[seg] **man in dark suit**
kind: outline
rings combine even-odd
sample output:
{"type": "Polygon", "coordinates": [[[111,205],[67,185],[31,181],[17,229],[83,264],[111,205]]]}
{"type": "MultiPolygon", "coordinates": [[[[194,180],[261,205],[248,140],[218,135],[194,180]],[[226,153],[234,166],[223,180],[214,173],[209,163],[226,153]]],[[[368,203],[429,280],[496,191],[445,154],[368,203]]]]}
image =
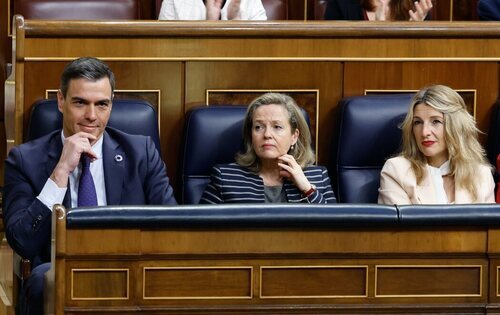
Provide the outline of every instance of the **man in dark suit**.
{"type": "Polygon", "coordinates": [[[75,60],[67,65],[61,77],[61,87],[57,94],[58,106],[63,115],[63,129],[55,132],[12,149],[5,163],[4,198],[4,205],[3,209],[7,240],[14,250],[23,257],[31,260],[33,267],[32,274],[25,282],[21,302],[26,308],[23,313],[28,314],[43,314],[43,275],[50,267],[50,245],[52,206],[61,203],[70,208],[79,206],[88,197],[79,192],[80,178],[82,171],[81,160],[90,159],[91,182],[93,183],[91,203],[87,205],[176,204],[166,172],[166,168],[152,140],[148,137],[127,134],[106,126],[111,114],[113,94],[115,82],[114,75],[107,65],[98,59],[86,57],[75,60]]]}

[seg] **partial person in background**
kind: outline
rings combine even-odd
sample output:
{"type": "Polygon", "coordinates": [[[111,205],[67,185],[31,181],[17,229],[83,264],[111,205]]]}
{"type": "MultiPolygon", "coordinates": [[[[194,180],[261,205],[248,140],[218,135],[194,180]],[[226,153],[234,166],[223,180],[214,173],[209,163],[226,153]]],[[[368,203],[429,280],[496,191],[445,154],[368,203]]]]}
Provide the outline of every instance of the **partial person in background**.
{"type": "Polygon", "coordinates": [[[409,0],[329,0],[325,12],[325,20],[358,20],[381,21],[423,21],[430,18],[429,13],[433,6],[431,0],[421,0],[417,1],[409,0]]]}
{"type": "Polygon", "coordinates": [[[163,0],[159,15],[159,20],[267,20],[266,12],[261,1],[262,0],[163,0]]]}
{"type": "Polygon", "coordinates": [[[479,131],[476,126],[474,118],[469,113],[461,96],[451,88],[441,85],[436,85],[422,89],[414,96],[407,115],[402,124],[402,151],[399,156],[387,160],[381,172],[381,176],[378,203],[385,204],[455,204],[478,203],[494,203],[494,182],[492,174],[492,168],[485,156],[485,151],[477,139],[479,131]]]}
{"type": "Polygon", "coordinates": [[[244,121],[243,133],[244,143],[244,150],[237,154],[235,163],[214,166],[211,176],[211,182],[207,187],[199,203],[279,203],[294,202],[317,203],[335,203],[336,199],[332,190],[328,173],[326,168],[313,165],[315,158],[311,145],[311,137],[308,125],[300,109],[290,96],[277,93],[267,93],[252,101],[248,108],[244,121]]]}
{"type": "Polygon", "coordinates": [[[477,7],[478,17],[479,15],[480,20],[491,21],[500,21],[500,0],[479,0],[477,7]]]}

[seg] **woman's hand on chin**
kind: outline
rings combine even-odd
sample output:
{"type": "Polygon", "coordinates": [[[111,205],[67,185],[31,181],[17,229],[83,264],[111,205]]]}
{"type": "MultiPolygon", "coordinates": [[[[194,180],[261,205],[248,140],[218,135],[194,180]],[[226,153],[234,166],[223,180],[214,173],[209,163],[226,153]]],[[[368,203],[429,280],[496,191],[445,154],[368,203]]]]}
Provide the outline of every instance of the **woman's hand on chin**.
{"type": "Polygon", "coordinates": [[[310,189],[311,185],[304,173],[300,165],[296,161],[292,155],[285,154],[285,155],[278,157],[278,165],[280,168],[280,176],[289,180],[293,182],[297,188],[301,191],[306,191],[310,189]]]}

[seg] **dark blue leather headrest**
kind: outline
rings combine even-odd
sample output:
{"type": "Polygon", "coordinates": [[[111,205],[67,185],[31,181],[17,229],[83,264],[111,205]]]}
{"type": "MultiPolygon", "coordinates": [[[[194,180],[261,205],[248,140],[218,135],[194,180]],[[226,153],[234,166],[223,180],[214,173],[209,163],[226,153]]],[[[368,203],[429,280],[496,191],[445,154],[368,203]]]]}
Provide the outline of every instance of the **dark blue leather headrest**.
{"type": "Polygon", "coordinates": [[[345,98],[340,103],[340,112],[337,143],[332,148],[332,161],[330,169],[331,174],[336,174],[337,180],[337,197],[339,202],[358,203],[377,203],[381,169],[386,159],[399,151],[401,139],[401,131],[399,127],[407,112],[413,94],[389,94],[387,95],[373,95],[345,98]]]}
{"type": "Polygon", "coordinates": [[[185,125],[183,150],[181,158],[182,171],[181,174],[181,199],[183,204],[198,204],[205,187],[210,181],[209,177],[213,166],[217,164],[228,163],[234,162],[235,155],[242,147],[243,120],[247,109],[247,106],[209,106],[196,108],[187,113],[185,125]]]}
{"type": "Polygon", "coordinates": [[[228,228],[243,227],[254,228],[263,227],[302,227],[306,228],[327,227],[370,227],[395,226],[399,223],[396,207],[383,205],[323,205],[301,204],[229,204],[225,205],[160,206],[128,206],[85,208],[74,208],[67,215],[67,228],[87,227],[108,228],[122,228],[126,227],[139,228],[165,228],[169,227],[178,228],[228,228]]]}
{"type": "MultiPolygon", "coordinates": [[[[158,122],[156,113],[153,107],[147,101],[135,99],[114,99],[111,115],[108,124],[108,126],[130,134],[134,134],[150,136],[154,142],[159,152],[161,151],[158,129],[158,122]]],[[[59,111],[57,105],[57,99],[46,99],[37,102],[33,105],[25,141],[33,140],[54,131],[62,128],[62,115],[59,111]]]]}

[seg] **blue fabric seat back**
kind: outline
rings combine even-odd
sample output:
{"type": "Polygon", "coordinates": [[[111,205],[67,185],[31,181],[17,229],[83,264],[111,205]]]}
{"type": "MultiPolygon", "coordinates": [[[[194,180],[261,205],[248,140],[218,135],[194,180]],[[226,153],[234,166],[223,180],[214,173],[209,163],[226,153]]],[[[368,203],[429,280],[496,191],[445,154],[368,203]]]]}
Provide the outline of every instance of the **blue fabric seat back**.
{"type": "Polygon", "coordinates": [[[349,203],[377,203],[380,180],[380,172],[386,160],[397,153],[400,149],[401,139],[400,125],[406,114],[413,94],[385,94],[383,95],[372,95],[344,98],[339,105],[340,113],[339,117],[338,136],[335,143],[332,147],[332,157],[329,172],[337,178],[337,185],[336,190],[338,202],[349,203]]]}
{"type": "MultiPolygon", "coordinates": [[[[158,127],[158,121],[155,109],[146,100],[132,99],[114,99],[111,115],[108,124],[108,126],[130,134],[134,134],[150,136],[154,142],[159,152],[161,151],[158,127]]],[[[37,102],[33,105],[28,126],[28,130],[25,136],[25,141],[36,139],[58,129],[62,129],[62,114],[58,111],[57,99],[45,99],[37,102]]]]}
{"type": "MultiPolygon", "coordinates": [[[[217,106],[207,106],[195,108],[188,112],[186,117],[184,135],[184,141],[180,159],[181,171],[179,174],[179,183],[178,187],[181,187],[181,195],[179,199],[182,204],[198,204],[204,191],[206,186],[210,181],[210,176],[212,167],[218,164],[230,163],[234,162],[236,153],[243,148],[243,122],[248,106],[224,105],[217,106]]],[[[305,111],[303,111],[306,121],[310,126],[309,117],[305,111]]]]}

